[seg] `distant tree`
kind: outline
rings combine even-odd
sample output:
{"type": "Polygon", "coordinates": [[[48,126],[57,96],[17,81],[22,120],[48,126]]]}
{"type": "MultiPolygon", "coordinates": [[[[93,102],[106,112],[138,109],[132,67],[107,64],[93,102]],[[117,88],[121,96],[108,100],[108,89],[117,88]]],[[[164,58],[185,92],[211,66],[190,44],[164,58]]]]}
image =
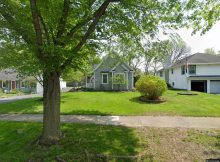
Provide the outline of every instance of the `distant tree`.
{"type": "Polygon", "coordinates": [[[135,38],[128,38],[130,39],[125,38],[121,39],[121,38],[116,39],[106,46],[105,51],[108,53],[106,54],[112,55],[125,62],[130,66],[133,68],[135,76],[143,62],[143,54],[141,50],[141,45],[138,37],[135,38]]]}
{"type": "Polygon", "coordinates": [[[80,70],[77,71],[73,69],[68,69],[68,71],[65,71],[62,76],[63,79],[68,82],[79,82],[83,80],[84,76],[83,72],[79,71],[80,70]]]}
{"type": "Polygon", "coordinates": [[[216,52],[214,48],[206,48],[204,51],[205,53],[213,55],[217,55],[219,53],[217,52],[216,52]]]}
{"type": "Polygon", "coordinates": [[[163,41],[157,42],[153,42],[149,48],[144,50],[145,68],[145,73],[149,73],[150,69],[153,70],[153,73],[156,74],[156,71],[165,66],[165,61],[168,56],[169,56],[172,51],[172,45],[170,41],[169,40],[165,40],[163,41]]]}
{"type": "Polygon", "coordinates": [[[174,34],[170,36],[171,40],[170,38],[172,45],[172,49],[173,47],[172,51],[170,59],[171,59],[170,62],[173,63],[180,59],[182,59],[184,57],[191,55],[191,48],[188,46],[187,45],[185,41],[177,34],[174,34]]]}
{"type": "Polygon", "coordinates": [[[125,79],[124,75],[119,74],[115,74],[113,77],[113,85],[117,85],[118,87],[118,89],[119,91],[121,86],[126,84],[127,83],[125,79]]]}

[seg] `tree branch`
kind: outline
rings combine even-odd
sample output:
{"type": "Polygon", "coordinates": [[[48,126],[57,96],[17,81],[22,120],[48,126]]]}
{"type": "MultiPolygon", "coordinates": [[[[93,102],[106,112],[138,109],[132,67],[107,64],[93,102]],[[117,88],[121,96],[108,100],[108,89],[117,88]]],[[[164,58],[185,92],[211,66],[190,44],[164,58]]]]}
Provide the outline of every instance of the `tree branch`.
{"type": "MultiPolygon", "coordinates": [[[[106,10],[108,6],[111,2],[118,2],[121,0],[106,0],[98,9],[94,14],[92,23],[90,25],[88,28],[88,29],[85,34],[82,38],[81,40],[76,46],[73,50],[73,52],[74,54],[78,53],[78,52],[83,46],[89,38],[94,31],[96,26],[98,23],[100,19],[105,13],[106,10]]],[[[74,55],[72,55],[72,57],[70,57],[65,61],[63,65],[61,65],[61,70],[63,70],[67,65],[71,64],[72,61],[74,57],[74,55]]]]}
{"type": "Polygon", "coordinates": [[[43,43],[42,32],[40,24],[39,16],[37,7],[36,2],[36,0],[30,0],[31,14],[32,12],[32,19],[36,35],[37,46],[38,50],[38,56],[39,58],[42,52],[42,47],[43,43]]]}
{"type": "Polygon", "coordinates": [[[85,25],[91,20],[92,20],[92,17],[89,17],[85,19],[76,24],[67,34],[67,37],[73,37],[77,30],[85,25]]]}
{"type": "MultiPolygon", "coordinates": [[[[11,8],[8,8],[4,5],[0,7],[0,12],[3,17],[7,23],[11,24],[12,27],[13,25],[13,27],[12,31],[13,30],[20,35],[21,35],[22,39],[28,44],[32,44],[33,42],[30,38],[30,36],[31,34],[27,32],[26,28],[22,27],[20,24],[16,23],[16,15],[11,8]]],[[[8,1],[2,1],[5,3],[8,1]]]]}
{"type": "Polygon", "coordinates": [[[64,0],[63,8],[63,12],[61,17],[60,20],[59,24],[58,25],[57,34],[56,38],[58,39],[61,38],[61,37],[65,30],[65,26],[67,21],[67,19],[69,12],[70,1],[68,0],[64,0]]]}
{"type": "Polygon", "coordinates": [[[34,77],[42,87],[43,85],[43,79],[41,75],[36,75],[38,76],[34,76],[34,77]]]}
{"type": "Polygon", "coordinates": [[[48,44],[50,44],[50,39],[48,29],[45,22],[44,21],[42,16],[39,12],[39,16],[42,26],[43,26],[46,37],[48,44]]]}
{"type": "MultiPolygon", "coordinates": [[[[67,34],[67,37],[73,37],[77,30],[84,26],[85,25],[91,20],[92,20],[93,16],[87,17],[87,16],[85,13],[83,20],[79,21],[67,34]]],[[[91,8],[95,1],[96,0],[90,0],[90,2],[88,6],[90,6],[87,8],[91,8]]]]}

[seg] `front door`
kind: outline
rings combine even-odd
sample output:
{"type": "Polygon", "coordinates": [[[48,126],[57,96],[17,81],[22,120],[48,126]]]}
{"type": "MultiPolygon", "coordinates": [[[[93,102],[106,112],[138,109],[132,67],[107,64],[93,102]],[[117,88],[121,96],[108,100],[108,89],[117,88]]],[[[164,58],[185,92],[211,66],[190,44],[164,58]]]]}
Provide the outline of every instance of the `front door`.
{"type": "Polygon", "coordinates": [[[12,81],[12,89],[16,89],[16,81],[12,81]]]}

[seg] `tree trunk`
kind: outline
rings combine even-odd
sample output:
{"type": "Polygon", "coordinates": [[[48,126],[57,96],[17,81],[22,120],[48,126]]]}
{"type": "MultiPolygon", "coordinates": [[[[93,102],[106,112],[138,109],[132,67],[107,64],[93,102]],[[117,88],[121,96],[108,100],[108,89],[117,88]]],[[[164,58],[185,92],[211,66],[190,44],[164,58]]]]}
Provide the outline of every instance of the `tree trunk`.
{"type": "Polygon", "coordinates": [[[56,72],[52,72],[48,73],[44,73],[43,76],[43,89],[44,87],[43,94],[43,130],[42,135],[40,139],[40,143],[46,145],[51,145],[56,143],[61,138],[60,123],[60,81],[59,74],[56,72]]]}

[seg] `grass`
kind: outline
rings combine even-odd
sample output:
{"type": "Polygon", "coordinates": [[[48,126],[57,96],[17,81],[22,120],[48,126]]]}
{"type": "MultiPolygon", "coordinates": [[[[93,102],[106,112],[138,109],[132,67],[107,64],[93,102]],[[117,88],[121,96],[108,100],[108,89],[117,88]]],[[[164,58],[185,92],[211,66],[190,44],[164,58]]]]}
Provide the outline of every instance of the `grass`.
{"type": "MultiPolygon", "coordinates": [[[[150,104],[141,102],[138,98],[141,95],[137,92],[68,92],[62,94],[61,105],[61,114],[83,114],[116,115],[169,115],[192,116],[207,116],[220,117],[220,95],[216,95],[203,93],[197,93],[200,94],[195,96],[177,95],[177,93],[181,91],[170,90],[165,93],[163,97],[167,99],[167,102],[158,104],[150,104]]],[[[26,99],[13,102],[9,103],[4,103],[0,104],[0,113],[42,113],[42,101],[38,97],[33,99],[26,99]]]]}
{"type": "Polygon", "coordinates": [[[0,93],[0,98],[6,98],[14,96],[17,96],[17,94],[4,93],[0,93]]]}
{"type": "Polygon", "coordinates": [[[56,159],[61,159],[67,161],[134,161],[138,159],[145,161],[203,161],[208,158],[219,158],[220,150],[220,130],[205,130],[187,129],[165,128],[129,128],[117,126],[84,125],[78,124],[62,124],[62,131],[65,135],[65,138],[61,140],[58,144],[50,147],[45,147],[37,145],[34,141],[40,134],[42,127],[40,123],[8,122],[0,122],[0,161],[11,161],[15,162],[26,161],[60,161],[56,159]]]}
{"type": "MultiPolygon", "coordinates": [[[[14,96],[27,95],[31,93],[26,93],[19,91],[15,91],[17,92],[12,92],[6,93],[0,92],[0,100],[2,98],[6,98],[14,96]]],[[[1,88],[0,90],[1,92],[1,88]]]]}

